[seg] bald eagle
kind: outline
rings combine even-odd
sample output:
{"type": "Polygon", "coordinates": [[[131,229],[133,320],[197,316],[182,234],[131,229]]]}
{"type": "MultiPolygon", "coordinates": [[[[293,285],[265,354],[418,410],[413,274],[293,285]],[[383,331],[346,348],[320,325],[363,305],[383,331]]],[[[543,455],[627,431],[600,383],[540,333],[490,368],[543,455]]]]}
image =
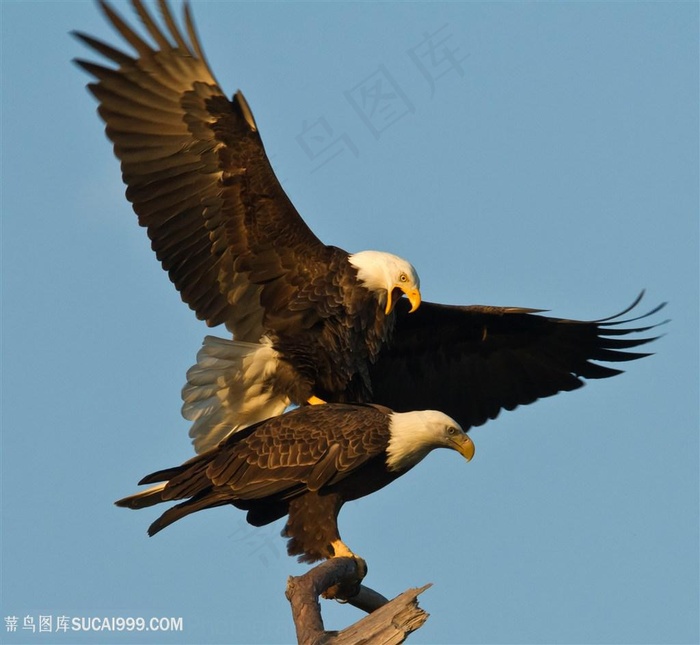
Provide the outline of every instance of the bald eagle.
{"type": "Polygon", "coordinates": [[[625,336],[651,327],[621,328],[618,316],[589,322],[537,316],[539,310],[510,307],[422,305],[419,277],[410,263],[391,254],[370,250],[352,254],[321,242],[300,217],[271,168],[251,109],[240,91],[229,100],[220,88],[204,56],[187,4],[184,10],[185,33],[179,29],[165,1],[158,2],[166,28],[161,28],[139,0],[132,2],[152,42],[139,35],[103,0],[99,2],[107,18],[136,54],[128,54],[80,32],[75,35],[117,67],[76,60],[97,81],[89,84],[122,168],[127,197],[150,238],[153,250],[183,299],[208,326],[225,325],[234,339],[207,336],[183,388],[183,415],[193,422],[190,433],[198,453],[214,446],[229,433],[307,402],[376,402],[401,412],[419,407],[446,411],[466,429],[494,418],[501,411],[583,385],[582,379],[609,377],[621,371],[595,362],[628,361],[648,354],[626,351],[653,339],[625,336]]]}
{"type": "Polygon", "coordinates": [[[191,459],[180,466],[159,471],[143,478],[139,484],[163,483],[115,502],[119,506],[137,509],[168,501],[185,500],[166,511],[147,530],[151,536],[186,515],[204,509],[230,504],[247,512],[247,521],[254,526],[264,526],[288,514],[283,534],[288,539],[287,552],[305,562],[334,557],[355,557],[341,540],[337,524],[338,513],[344,503],[374,493],[405,473],[436,448],[451,448],[470,460],[474,455],[474,444],[459,425],[444,413],[432,410],[398,413],[376,405],[329,404],[304,407],[253,425],[229,436],[216,447],[191,459]]]}

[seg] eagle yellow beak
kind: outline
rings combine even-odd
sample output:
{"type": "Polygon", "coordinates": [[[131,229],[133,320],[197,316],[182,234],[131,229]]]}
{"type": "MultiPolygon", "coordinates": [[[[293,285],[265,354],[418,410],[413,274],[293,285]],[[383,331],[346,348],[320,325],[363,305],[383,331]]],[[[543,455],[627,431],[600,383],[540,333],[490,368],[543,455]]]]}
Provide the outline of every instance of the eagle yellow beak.
{"type": "Polygon", "coordinates": [[[473,442],[467,435],[464,435],[454,439],[455,446],[455,450],[461,454],[467,461],[471,461],[475,453],[475,446],[473,442]]]}
{"type": "Polygon", "coordinates": [[[412,306],[408,313],[412,313],[417,310],[421,303],[421,295],[419,289],[413,289],[411,290],[405,291],[405,293],[410,302],[412,306]]]}
{"type": "MultiPolygon", "coordinates": [[[[408,313],[412,313],[421,305],[421,295],[419,289],[415,288],[411,289],[402,284],[395,285],[395,289],[400,289],[408,298],[412,306],[408,313]]],[[[387,298],[387,302],[385,310],[385,315],[389,315],[393,309],[396,301],[393,297],[393,292],[390,292],[387,298]]]]}

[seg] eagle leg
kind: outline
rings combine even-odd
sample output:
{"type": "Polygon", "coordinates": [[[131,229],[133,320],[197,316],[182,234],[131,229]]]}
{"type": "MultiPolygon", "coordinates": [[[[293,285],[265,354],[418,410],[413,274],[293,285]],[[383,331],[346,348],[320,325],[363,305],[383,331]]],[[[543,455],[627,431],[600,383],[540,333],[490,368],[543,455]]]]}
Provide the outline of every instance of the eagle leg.
{"type": "Polygon", "coordinates": [[[310,491],[289,501],[288,521],[282,532],[283,536],[288,538],[287,551],[290,556],[299,556],[298,561],[311,563],[320,560],[340,557],[333,551],[336,544],[342,545],[343,554],[350,553],[350,557],[355,557],[341,541],[338,531],[337,522],[337,516],[343,501],[338,494],[319,495],[316,491],[310,491]]]}
{"type": "Polygon", "coordinates": [[[348,557],[358,559],[358,557],[344,544],[340,538],[339,538],[331,542],[331,546],[333,550],[333,557],[348,557]]]}

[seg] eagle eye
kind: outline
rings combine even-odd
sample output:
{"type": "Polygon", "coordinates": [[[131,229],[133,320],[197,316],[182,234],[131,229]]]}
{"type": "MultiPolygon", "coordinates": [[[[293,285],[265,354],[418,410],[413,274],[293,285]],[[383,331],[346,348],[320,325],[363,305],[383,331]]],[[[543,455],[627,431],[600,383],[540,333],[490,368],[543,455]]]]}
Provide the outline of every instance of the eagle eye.
{"type": "Polygon", "coordinates": [[[404,283],[408,281],[408,277],[406,273],[401,273],[399,277],[400,282],[402,282],[404,283]]]}
{"type": "Polygon", "coordinates": [[[454,435],[456,432],[456,428],[451,426],[449,426],[447,431],[449,435],[454,435]]]}

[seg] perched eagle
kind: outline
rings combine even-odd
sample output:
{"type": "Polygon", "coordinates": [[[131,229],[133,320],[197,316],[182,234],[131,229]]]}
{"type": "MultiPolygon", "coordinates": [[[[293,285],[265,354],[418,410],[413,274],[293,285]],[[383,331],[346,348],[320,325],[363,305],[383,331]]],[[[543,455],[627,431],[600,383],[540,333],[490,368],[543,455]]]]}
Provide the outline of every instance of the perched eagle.
{"type": "Polygon", "coordinates": [[[85,34],[75,35],[114,64],[113,68],[78,59],[77,63],[97,79],[88,86],[99,102],[99,111],[122,167],[127,196],[152,242],[152,248],[184,300],[208,326],[226,325],[234,340],[207,336],[183,391],[183,415],[193,423],[190,433],[198,453],[214,446],[229,433],[282,412],[289,405],[316,401],[384,404],[397,412],[420,408],[444,410],[466,429],[496,417],[499,411],[582,386],[584,378],[604,378],[621,371],[595,363],[632,360],[647,354],[627,351],[653,339],[626,336],[652,327],[622,328],[619,316],[593,321],[565,320],[536,315],[539,310],[509,307],[421,305],[419,278],[411,264],[393,255],[372,250],[352,254],[322,243],[302,220],[272,170],[250,108],[239,91],[229,100],[220,88],[204,56],[187,5],[184,11],[185,32],[179,29],[165,1],[159,3],[165,28],[160,27],[139,0],[132,2],[152,42],[137,34],[106,2],[99,2],[106,16],[136,54],[127,54],[85,34]]]}
{"type": "Polygon", "coordinates": [[[474,453],[474,444],[458,424],[444,413],[432,410],[397,413],[376,405],[329,404],[303,407],[248,427],[231,435],[214,448],[189,460],[180,466],[159,471],[143,478],[139,484],[163,482],[147,490],[117,501],[116,505],[136,509],[174,500],[187,500],[169,508],[147,531],[151,536],[184,516],[203,509],[230,504],[247,512],[247,521],[254,526],[262,526],[289,515],[282,535],[289,538],[287,551],[306,563],[320,559],[354,555],[340,539],[337,523],[338,514],[344,502],[361,498],[382,488],[408,471],[435,448],[451,448],[470,460],[474,453]]]}

